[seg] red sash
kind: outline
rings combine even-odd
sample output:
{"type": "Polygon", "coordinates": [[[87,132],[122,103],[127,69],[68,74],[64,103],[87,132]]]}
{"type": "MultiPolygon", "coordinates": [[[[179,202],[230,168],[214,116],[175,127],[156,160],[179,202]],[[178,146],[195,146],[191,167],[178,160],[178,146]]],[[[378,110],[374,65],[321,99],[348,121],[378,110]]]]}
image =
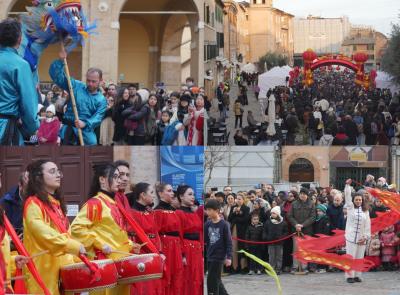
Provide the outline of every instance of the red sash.
{"type": "Polygon", "coordinates": [[[69,222],[68,219],[61,210],[62,209],[57,206],[55,206],[51,201],[51,208],[46,204],[41,201],[40,199],[35,196],[31,196],[33,197],[29,197],[27,203],[30,201],[30,202],[34,202],[46,213],[49,218],[53,223],[60,233],[68,233],[69,222]]]}
{"type": "Polygon", "coordinates": [[[148,243],[144,246],[151,252],[149,253],[160,253],[157,249],[146,234],[141,227],[132,217],[126,210],[123,205],[121,201],[121,197],[122,199],[126,196],[121,196],[118,198],[116,198],[116,204],[119,210],[122,214],[127,222],[135,232],[139,240],[143,243],[148,243]]]}

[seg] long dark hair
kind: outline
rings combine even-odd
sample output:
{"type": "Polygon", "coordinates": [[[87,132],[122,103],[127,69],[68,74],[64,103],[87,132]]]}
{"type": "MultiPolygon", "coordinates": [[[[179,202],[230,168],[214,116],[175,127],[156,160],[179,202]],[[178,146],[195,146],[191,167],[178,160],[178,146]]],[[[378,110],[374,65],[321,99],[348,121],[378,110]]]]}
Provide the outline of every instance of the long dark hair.
{"type": "Polygon", "coordinates": [[[363,212],[365,212],[369,210],[369,206],[368,203],[363,195],[359,193],[355,193],[357,194],[354,194],[352,198],[353,203],[354,205],[354,201],[355,197],[360,196],[362,198],[362,202],[361,207],[363,212]]]}
{"type": "Polygon", "coordinates": [[[148,98],[147,103],[149,106],[149,108],[151,108],[149,104],[149,101],[151,97],[155,97],[156,99],[156,104],[153,109],[157,117],[157,114],[159,110],[159,100],[156,94],[150,94],[148,98]]]}
{"type": "Polygon", "coordinates": [[[89,193],[89,197],[91,198],[97,195],[97,194],[101,189],[99,177],[104,177],[108,179],[109,186],[111,186],[113,181],[113,177],[115,172],[117,168],[114,164],[110,163],[101,163],[93,166],[94,175],[92,180],[89,193]]]}
{"type": "Polygon", "coordinates": [[[135,202],[139,200],[141,194],[146,192],[150,186],[150,184],[142,182],[141,182],[139,183],[138,183],[134,186],[132,191],[129,195],[129,201],[131,208],[135,202]]]}
{"type": "Polygon", "coordinates": [[[192,189],[192,187],[188,185],[180,185],[177,187],[176,194],[176,195],[180,203],[181,203],[181,196],[183,196],[186,192],[188,189],[192,189]]]}
{"type": "Polygon", "coordinates": [[[119,90],[116,101],[115,106],[113,109],[113,117],[116,117],[114,116],[119,115],[118,112],[119,106],[124,103],[126,103],[126,105],[130,105],[129,96],[127,101],[124,101],[123,97],[124,91],[129,89],[125,87],[123,87],[119,90]]]}
{"type": "MultiPolygon", "coordinates": [[[[45,191],[44,187],[43,168],[44,164],[51,162],[47,160],[37,160],[28,165],[27,169],[28,175],[28,182],[26,192],[27,197],[31,196],[35,196],[39,198],[43,203],[47,205],[51,208],[51,204],[48,198],[49,193],[45,191]]],[[[60,206],[64,214],[66,214],[66,206],[63,197],[62,197],[60,188],[58,188],[52,196],[60,202],[60,206]]]]}

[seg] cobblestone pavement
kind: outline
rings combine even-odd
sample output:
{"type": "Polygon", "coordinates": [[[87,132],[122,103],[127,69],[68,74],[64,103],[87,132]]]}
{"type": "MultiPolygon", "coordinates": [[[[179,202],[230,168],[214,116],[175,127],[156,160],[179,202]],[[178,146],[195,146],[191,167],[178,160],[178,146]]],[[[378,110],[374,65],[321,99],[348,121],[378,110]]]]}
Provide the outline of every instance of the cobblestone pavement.
{"type": "MultiPolygon", "coordinates": [[[[242,107],[245,111],[243,115],[243,123],[242,127],[248,126],[247,121],[247,111],[251,110],[256,121],[260,122],[263,121],[263,117],[260,103],[256,100],[252,86],[248,86],[248,93],[247,91],[249,105],[242,107]]],[[[227,127],[228,132],[230,132],[229,145],[234,145],[234,141],[233,137],[236,130],[235,126],[234,103],[238,96],[238,89],[237,84],[233,84],[231,88],[229,95],[230,95],[230,111],[228,112],[227,127]]],[[[213,101],[211,110],[210,111],[210,116],[217,119],[219,118],[218,104],[217,97],[213,101]]]]}
{"type": "MultiPolygon", "coordinates": [[[[400,295],[400,272],[369,272],[364,274],[362,283],[358,283],[350,284],[345,282],[343,273],[335,273],[315,274],[301,275],[283,274],[279,276],[281,283],[283,295],[330,295],[334,294],[341,295],[400,295]]],[[[223,277],[223,282],[230,295],[274,295],[278,293],[274,279],[266,275],[232,275],[223,277]]]]}

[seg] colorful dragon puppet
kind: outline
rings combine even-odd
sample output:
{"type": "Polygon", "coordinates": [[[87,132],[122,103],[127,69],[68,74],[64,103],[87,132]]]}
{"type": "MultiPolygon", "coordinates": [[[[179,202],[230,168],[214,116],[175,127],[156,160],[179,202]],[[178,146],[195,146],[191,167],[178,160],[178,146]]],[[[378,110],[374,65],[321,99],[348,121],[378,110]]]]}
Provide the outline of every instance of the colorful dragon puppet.
{"type": "Polygon", "coordinates": [[[21,16],[23,35],[21,45],[19,49],[19,53],[30,65],[36,81],[38,81],[37,70],[40,58],[43,52],[50,44],[54,44],[62,41],[66,43],[66,51],[68,52],[79,45],[84,45],[84,39],[95,29],[96,25],[89,24],[83,12],[80,0],[32,0],[32,7],[25,7],[28,13],[21,16]]]}

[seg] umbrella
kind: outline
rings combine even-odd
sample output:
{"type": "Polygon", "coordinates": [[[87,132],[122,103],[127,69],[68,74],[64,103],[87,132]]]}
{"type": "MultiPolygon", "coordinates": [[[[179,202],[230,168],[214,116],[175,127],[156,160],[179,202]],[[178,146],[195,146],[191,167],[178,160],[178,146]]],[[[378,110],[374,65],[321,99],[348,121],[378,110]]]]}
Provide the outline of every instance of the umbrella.
{"type": "Polygon", "coordinates": [[[256,73],[257,71],[257,69],[255,65],[251,63],[247,63],[249,64],[244,65],[241,70],[244,72],[249,73],[249,74],[256,73]]]}
{"type": "Polygon", "coordinates": [[[271,94],[268,100],[269,100],[268,115],[268,121],[267,134],[270,136],[272,136],[276,134],[275,125],[275,96],[272,94],[271,94]]]}

